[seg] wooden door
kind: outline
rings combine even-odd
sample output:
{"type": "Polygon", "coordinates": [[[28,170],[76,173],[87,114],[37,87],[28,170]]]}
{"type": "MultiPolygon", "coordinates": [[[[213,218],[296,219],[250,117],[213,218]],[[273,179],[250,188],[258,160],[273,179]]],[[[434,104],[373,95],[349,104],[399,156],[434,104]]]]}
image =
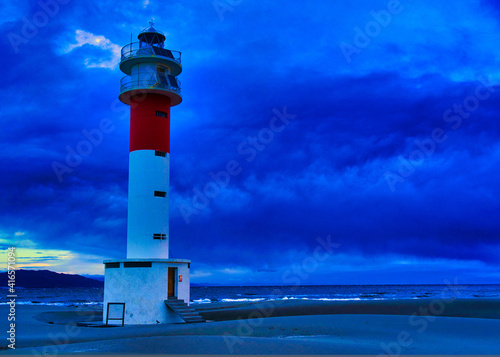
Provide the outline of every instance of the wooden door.
{"type": "Polygon", "coordinates": [[[169,266],[168,271],[168,297],[175,297],[175,286],[176,272],[176,268],[170,268],[169,266]]]}

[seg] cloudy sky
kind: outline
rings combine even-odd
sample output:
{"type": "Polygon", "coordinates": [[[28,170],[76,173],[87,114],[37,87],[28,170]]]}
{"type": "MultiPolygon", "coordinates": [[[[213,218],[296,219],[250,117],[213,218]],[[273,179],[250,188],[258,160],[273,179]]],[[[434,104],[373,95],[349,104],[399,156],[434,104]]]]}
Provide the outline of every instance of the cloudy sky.
{"type": "Polygon", "coordinates": [[[155,26],[167,35],[166,47],[182,52],[182,104],[172,109],[171,149],[170,246],[172,257],[192,259],[192,283],[243,284],[358,284],[397,283],[500,283],[500,70],[500,6],[494,1],[379,0],[305,2],[229,0],[203,1],[18,1],[2,5],[1,34],[2,58],[1,104],[0,247],[17,246],[19,267],[82,274],[103,274],[103,259],[125,258],[126,250],[129,108],[117,100],[122,74],[118,67],[120,50],[154,18],[155,26]],[[94,132],[93,143],[86,138],[94,132]]]}

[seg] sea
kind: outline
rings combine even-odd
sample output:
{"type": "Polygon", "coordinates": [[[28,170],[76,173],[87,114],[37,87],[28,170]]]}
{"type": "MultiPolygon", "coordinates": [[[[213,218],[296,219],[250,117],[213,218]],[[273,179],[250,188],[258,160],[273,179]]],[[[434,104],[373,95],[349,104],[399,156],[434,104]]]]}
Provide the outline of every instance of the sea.
{"type": "MultiPolygon", "coordinates": [[[[405,299],[436,299],[460,298],[487,299],[500,298],[500,285],[474,285],[468,284],[458,285],[450,282],[450,284],[436,285],[319,285],[297,286],[191,286],[191,304],[207,304],[221,302],[250,302],[284,300],[310,300],[333,301],[378,300],[405,299]]],[[[16,304],[20,305],[103,306],[103,288],[26,288],[16,287],[16,304]]],[[[7,305],[9,292],[7,288],[0,288],[0,305],[7,305]]]]}

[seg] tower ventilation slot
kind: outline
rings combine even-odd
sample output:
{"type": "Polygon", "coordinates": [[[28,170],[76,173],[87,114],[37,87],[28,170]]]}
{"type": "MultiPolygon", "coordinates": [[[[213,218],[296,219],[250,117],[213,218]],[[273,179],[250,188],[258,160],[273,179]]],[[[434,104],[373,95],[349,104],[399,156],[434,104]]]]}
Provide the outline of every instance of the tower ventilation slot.
{"type": "Polygon", "coordinates": [[[133,268],[144,267],[148,268],[152,267],[152,262],[124,262],[124,268],[133,268]]]}
{"type": "Polygon", "coordinates": [[[120,268],[120,263],[118,262],[114,262],[110,263],[105,263],[105,267],[106,269],[111,268],[120,268]]]}

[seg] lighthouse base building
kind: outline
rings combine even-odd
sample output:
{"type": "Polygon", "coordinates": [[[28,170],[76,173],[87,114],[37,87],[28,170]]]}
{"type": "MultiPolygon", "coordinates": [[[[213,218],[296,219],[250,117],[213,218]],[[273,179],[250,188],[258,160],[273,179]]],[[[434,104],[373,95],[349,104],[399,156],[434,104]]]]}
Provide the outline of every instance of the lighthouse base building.
{"type": "Polygon", "coordinates": [[[121,324],[122,315],[124,324],[148,324],[185,322],[178,314],[166,306],[165,301],[169,298],[178,298],[186,303],[190,302],[190,286],[189,275],[190,261],[179,259],[153,259],[147,260],[135,259],[120,260],[105,260],[105,276],[104,313],[103,322],[109,324],[121,324]]]}
{"type": "Polygon", "coordinates": [[[123,47],[121,53],[120,70],[126,74],[122,79],[119,97],[120,101],[130,106],[130,136],[127,237],[127,259],[105,261],[104,313],[103,322],[107,324],[148,324],[205,321],[188,307],[190,299],[190,260],[180,259],[170,259],[169,254],[169,187],[170,165],[170,108],[181,103],[180,83],[177,77],[182,71],[180,52],[168,50],[164,47],[165,35],[150,26],[138,35],[138,42],[133,42],[123,47]]]}

